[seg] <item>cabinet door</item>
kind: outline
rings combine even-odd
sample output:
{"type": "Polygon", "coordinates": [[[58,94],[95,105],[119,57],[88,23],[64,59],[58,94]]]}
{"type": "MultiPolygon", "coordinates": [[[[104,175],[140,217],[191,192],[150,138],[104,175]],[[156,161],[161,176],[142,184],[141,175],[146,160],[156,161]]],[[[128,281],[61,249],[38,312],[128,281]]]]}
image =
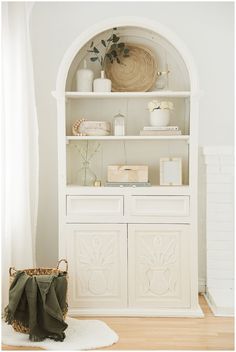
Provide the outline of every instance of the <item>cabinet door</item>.
{"type": "Polygon", "coordinates": [[[149,308],[190,307],[190,279],[189,272],[190,268],[189,257],[189,235],[190,237],[189,225],[136,224],[128,226],[128,242],[129,252],[128,259],[129,267],[128,271],[129,279],[129,307],[149,308]]]}
{"type": "Polygon", "coordinates": [[[71,308],[101,308],[110,307],[114,308],[127,306],[127,225],[115,224],[83,224],[78,225],[67,225],[68,232],[67,241],[67,256],[69,264],[69,304],[71,308]]]}

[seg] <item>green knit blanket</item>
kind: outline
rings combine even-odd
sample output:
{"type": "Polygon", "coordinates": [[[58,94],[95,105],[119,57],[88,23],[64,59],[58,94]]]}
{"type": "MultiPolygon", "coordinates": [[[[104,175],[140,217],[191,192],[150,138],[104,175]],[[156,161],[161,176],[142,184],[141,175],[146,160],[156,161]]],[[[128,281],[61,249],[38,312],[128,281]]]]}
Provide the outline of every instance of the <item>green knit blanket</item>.
{"type": "Polygon", "coordinates": [[[62,273],[49,275],[40,275],[30,276],[22,271],[18,271],[10,287],[9,294],[9,303],[5,310],[5,320],[9,325],[15,320],[25,327],[29,329],[29,339],[32,341],[41,341],[48,338],[58,341],[63,341],[65,337],[65,333],[64,332],[68,325],[64,321],[63,313],[67,310],[66,296],[67,288],[67,282],[66,275],[62,273]]]}

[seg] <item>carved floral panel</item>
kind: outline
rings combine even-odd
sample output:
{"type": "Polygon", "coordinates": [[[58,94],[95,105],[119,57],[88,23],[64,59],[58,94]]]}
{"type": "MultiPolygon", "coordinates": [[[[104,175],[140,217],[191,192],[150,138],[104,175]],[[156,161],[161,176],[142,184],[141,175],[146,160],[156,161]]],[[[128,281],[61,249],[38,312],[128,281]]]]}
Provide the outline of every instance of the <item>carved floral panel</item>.
{"type": "Polygon", "coordinates": [[[77,250],[77,254],[75,259],[76,273],[77,277],[76,284],[76,292],[79,297],[94,297],[117,296],[119,293],[120,286],[119,273],[119,265],[120,257],[119,237],[117,233],[101,234],[91,232],[90,234],[80,234],[79,236],[75,236],[75,241],[74,245],[77,250]]]}
{"type": "Polygon", "coordinates": [[[173,233],[150,232],[145,234],[137,233],[136,246],[136,268],[137,276],[139,279],[136,283],[136,288],[138,292],[138,296],[157,296],[161,297],[166,296],[176,296],[179,290],[180,272],[180,255],[179,232],[173,233]]]}

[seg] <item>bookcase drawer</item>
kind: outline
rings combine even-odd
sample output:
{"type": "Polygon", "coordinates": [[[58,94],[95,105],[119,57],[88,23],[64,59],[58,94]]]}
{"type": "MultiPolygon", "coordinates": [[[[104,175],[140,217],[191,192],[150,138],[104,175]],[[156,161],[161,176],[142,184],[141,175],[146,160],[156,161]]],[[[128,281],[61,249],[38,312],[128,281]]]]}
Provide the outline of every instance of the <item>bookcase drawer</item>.
{"type": "Polygon", "coordinates": [[[94,222],[98,220],[105,220],[114,219],[112,220],[118,219],[123,216],[123,207],[124,209],[123,200],[123,196],[114,196],[80,195],[74,196],[67,196],[66,208],[67,212],[67,221],[70,222],[81,221],[85,220],[90,222],[94,222]]]}
{"type": "Polygon", "coordinates": [[[188,217],[190,211],[189,200],[189,196],[131,196],[131,200],[130,215],[140,217],[140,216],[145,217],[151,217],[149,218],[156,217],[188,217]]]}

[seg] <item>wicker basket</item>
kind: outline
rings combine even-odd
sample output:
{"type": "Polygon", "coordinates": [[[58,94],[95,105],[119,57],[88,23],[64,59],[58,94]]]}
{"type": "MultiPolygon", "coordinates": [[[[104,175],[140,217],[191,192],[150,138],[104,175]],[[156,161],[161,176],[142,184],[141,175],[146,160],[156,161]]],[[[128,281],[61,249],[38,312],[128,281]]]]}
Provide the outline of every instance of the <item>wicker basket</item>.
{"type": "Polygon", "coordinates": [[[142,92],[150,90],[155,84],[157,77],[158,71],[157,67],[157,63],[155,55],[150,49],[145,46],[130,44],[126,44],[126,46],[129,50],[129,57],[122,59],[122,64],[115,62],[111,63],[108,59],[105,68],[106,77],[112,81],[112,92],[142,92]]]}
{"type": "MultiPolygon", "coordinates": [[[[48,275],[57,274],[61,273],[66,275],[66,279],[67,278],[68,268],[68,263],[66,259],[63,259],[59,260],[56,268],[32,268],[20,270],[23,271],[28,275],[32,276],[39,275],[48,275]],[[60,270],[59,267],[62,262],[64,262],[66,266],[64,270],[60,270]]],[[[27,334],[29,334],[29,329],[24,326],[18,321],[14,320],[11,324],[15,331],[27,334]]],[[[10,280],[10,284],[12,283],[14,279],[17,272],[17,271],[14,267],[10,267],[9,270],[10,280]]],[[[67,312],[67,307],[63,313],[63,317],[65,320],[67,312]]]]}

